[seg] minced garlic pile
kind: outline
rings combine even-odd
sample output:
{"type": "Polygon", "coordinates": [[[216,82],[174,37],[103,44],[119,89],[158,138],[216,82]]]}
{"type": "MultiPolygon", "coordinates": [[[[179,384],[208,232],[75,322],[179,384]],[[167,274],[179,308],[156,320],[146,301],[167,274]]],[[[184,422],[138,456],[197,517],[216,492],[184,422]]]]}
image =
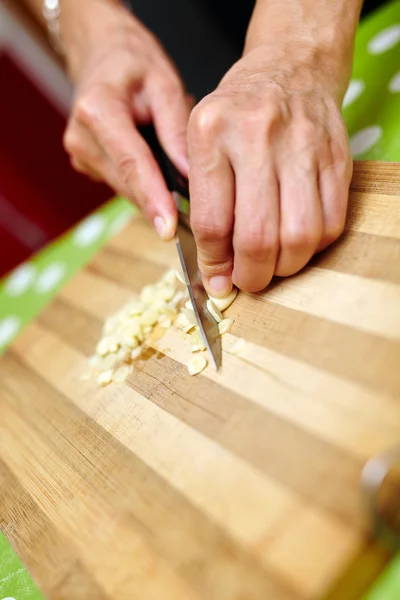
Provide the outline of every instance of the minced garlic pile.
{"type": "MultiPolygon", "coordinates": [[[[103,386],[112,382],[123,383],[133,370],[135,361],[140,358],[144,348],[148,347],[155,327],[166,329],[177,327],[189,336],[192,354],[187,364],[190,375],[198,375],[208,364],[204,353],[206,349],[200,334],[191,302],[188,298],[188,292],[178,283],[184,281],[181,275],[175,270],[170,270],[155,284],[146,286],[142,289],[139,300],[132,300],[119,311],[108,318],[104,324],[102,337],[97,345],[95,354],[90,360],[91,372],[84,376],[85,380],[96,373],[98,384],[103,386]]],[[[233,324],[232,319],[224,319],[222,312],[230,306],[236,297],[238,291],[235,289],[224,299],[210,298],[207,303],[207,308],[218,324],[220,335],[229,332],[233,324]]],[[[238,355],[241,350],[238,345],[238,355]]],[[[234,347],[232,353],[236,353],[234,347]]]]}

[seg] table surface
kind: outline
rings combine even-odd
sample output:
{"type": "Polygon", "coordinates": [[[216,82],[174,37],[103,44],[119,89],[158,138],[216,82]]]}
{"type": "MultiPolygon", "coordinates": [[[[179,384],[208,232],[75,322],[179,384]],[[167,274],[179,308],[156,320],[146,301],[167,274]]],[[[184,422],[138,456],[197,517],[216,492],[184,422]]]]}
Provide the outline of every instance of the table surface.
{"type": "Polygon", "coordinates": [[[159,242],[140,218],[118,235],[60,293],[54,302],[24,331],[0,363],[0,483],[2,491],[0,524],[48,598],[133,598],[194,599],[307,600],[323,598],[358,600],[391,556],[367,538],[359,488],[360,471],[368,457],[398,441],[400,431],[400,166],[359,163],[355,168],[346,234],[335,246],[314,259],[310,267],[296,277],[275,282],[263,295],[241,295],[228,311],[236,325],[224,339],[223,371],[216,375],[211,368],[191,379],[184,366],[189,352],[180,335],[173,331],[157,342],[125,385],[97,389],[96,383],[79,381],[88,355],[92,353],[104,318],[177,260],[175,248],[159,242]],[[240,358],[228,351],[237,336],[247,339],[246,353],[240,358]]]}

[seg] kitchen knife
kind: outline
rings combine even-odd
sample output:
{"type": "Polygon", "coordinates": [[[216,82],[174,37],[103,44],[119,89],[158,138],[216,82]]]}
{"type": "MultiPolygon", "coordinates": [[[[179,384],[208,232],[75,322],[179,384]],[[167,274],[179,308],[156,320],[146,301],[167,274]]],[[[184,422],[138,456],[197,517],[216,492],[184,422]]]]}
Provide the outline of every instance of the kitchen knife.
{"type": "Polygon", "coordinates": [[[218,372],[221,365],[222,353],[221,341],[217,323],[207,308],[208,295],[202,283],[197,262],[197,248],[190,225],[190,207],[188,183],[183,176],[179,173],[162,148],[153,126],[149,125],[139,128],[140,132],[152,151],[159,165],[165,179],[168,188],[172,193],[175,200],[178,212],[178,225],[175,239],[180,262],[198,326],[203,340],[214,366],[218,372]]]}

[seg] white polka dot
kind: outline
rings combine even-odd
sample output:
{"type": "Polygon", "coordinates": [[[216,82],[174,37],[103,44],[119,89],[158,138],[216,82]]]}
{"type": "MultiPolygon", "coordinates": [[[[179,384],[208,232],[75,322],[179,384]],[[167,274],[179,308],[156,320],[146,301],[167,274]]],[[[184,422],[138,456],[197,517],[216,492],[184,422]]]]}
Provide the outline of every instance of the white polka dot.
{"type": "Polygon", "coordinates": [[[98,214],[90,216],[86,219],[78,226],[73,235],[73,239],[76,245],[80,247],[84,247],[90,245],[98,239],[104,231],[106,226],[106,219],[103,215],[98,214]]]}
{"type": "Polygon", "coordinates": [[[40,293],[46,293],[53,289],[60,283],[64,276],[66,271],[66,266],[62,263],[53,263],[44,269],[38,278],[35,286],[35,290],[40,293]]]}
{"type": "Polygon", "coordinates": [[[349,85],[343,101],[343,107],[346,107],[353,103],[363,92],[365,89],[365,83],[361,80],[352,80],[349,85]]]}
{"type": "Polygon", "coordinates": [[[377,126],[370,126],[358,132],[350,138],[350,145],[352,156],[356,157],[363,154],[367,151],[379,140],[382,135],[382,131],[381,127],[377,126]]]}
{"type": "Polygon", "coordinates": [[[18,332],[21,326],[21,320],[18,316],[13,315],[6,317],[0,321],[0,346],[3,346],[9,343],[15,336],[18,332]]]}
{"type": "Polygon", "coordinates": [[[400,92],[400,72],[398,72],[391,80],[389,84],[389,90],[394,93],[399,92],[400,92]]]}
{"type": "Polygon", "coordinates": [[[23,265],[22,265],[13,272],[8,278],[5,285],[5,291],[8,295],[13,296],[18,296],[22,294],[30,287],[33,282],[36,273],[36,269],[34,265],[28,263],[23,265]]]}
{"type": "Polygon", "coordinates": [[[394,47],[400,40],[400,25],[396,24],[389,27],[385,29],[371,39],[368,45],[368,51],[373,55],[380,54],[394,47]]]}
{"type": "Polygon", "coordinates": [[[3,598],[3,600],[15,600],[15,598],[13,597],[5,597],[7,598],[3,598]]]}
{"type": "Polygon", "coordinates": [[[133,214],[129,213],[124,213],[122,214],[117,216],[113,222],[111,223],[110,228],[109,230],[110,234],[114,235],[120,232],[127,224],[131,219],[133,214]]]}

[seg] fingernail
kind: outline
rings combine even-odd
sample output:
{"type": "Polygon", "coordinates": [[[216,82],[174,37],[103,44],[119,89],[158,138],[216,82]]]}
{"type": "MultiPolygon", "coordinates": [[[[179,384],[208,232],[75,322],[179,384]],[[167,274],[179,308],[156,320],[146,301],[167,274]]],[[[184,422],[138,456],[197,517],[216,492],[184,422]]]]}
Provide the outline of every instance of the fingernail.
{"type": "Polygon", "coordinates": [[[208,281],[208,286],[211,292],[211,294],[217,297],[222,297],[227,295],[231,291],[232,287],[232,282],[230,277],[224,276],[212,276],[208,281]]]}
{"type": "Polygon", "coordinates": [[[166,218],[159,216],[155,216],[153,223],[154,227],[158,235],[164,240],[169,240],[174,236],[175,232],[175,220],[171,217],[166,217],[166,218]]]}
{"type": "Polygon", "coordinates": [[[165,222],[163,218],[159,216],[156,216],[153,221],[154,227],[158,235],[163,239],[164,239],[165,231],[165,222]]]}

